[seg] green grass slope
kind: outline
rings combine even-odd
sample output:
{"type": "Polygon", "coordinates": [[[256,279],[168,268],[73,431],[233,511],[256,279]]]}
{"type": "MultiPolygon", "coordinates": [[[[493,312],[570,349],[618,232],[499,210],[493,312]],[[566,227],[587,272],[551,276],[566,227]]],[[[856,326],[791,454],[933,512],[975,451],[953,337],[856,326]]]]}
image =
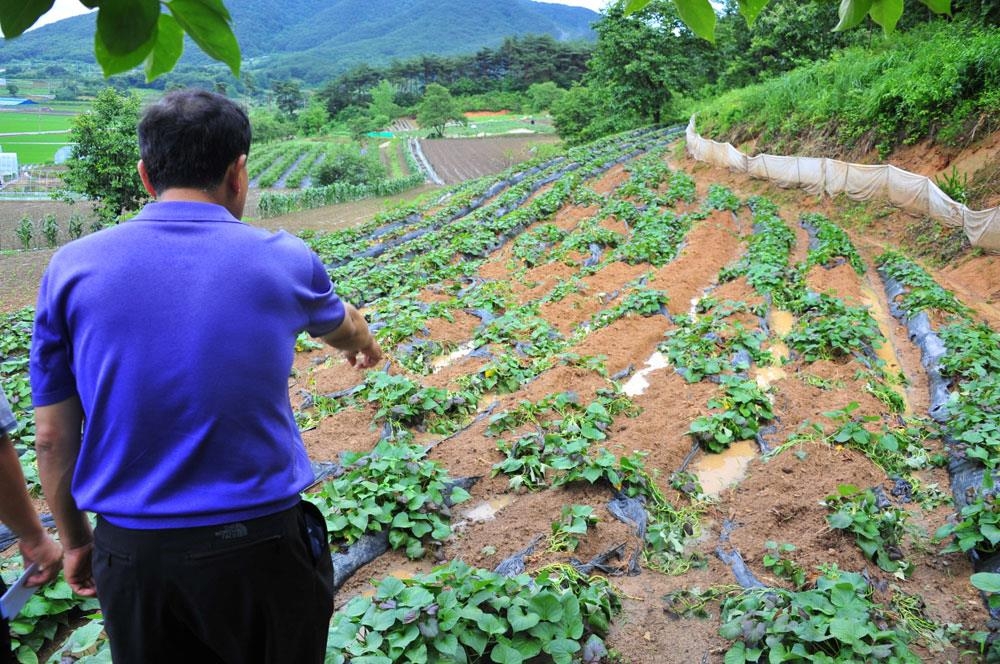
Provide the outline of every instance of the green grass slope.
{"type": "Polygon", "coordinates": [[[892,36],[869,48],[850,48],[833,54],[828,60],[816,62],[757,85],[735,90],[696,106],[697,126],[702,135],[739,144],[756,138],[756,151],[781,154],[794,153],[862,154],[874,150],[881,159],[898,147],[929,139],[946,146],[961,147],[975,137],[1000,128],[1000,29],[940,21],[892,36]]]}

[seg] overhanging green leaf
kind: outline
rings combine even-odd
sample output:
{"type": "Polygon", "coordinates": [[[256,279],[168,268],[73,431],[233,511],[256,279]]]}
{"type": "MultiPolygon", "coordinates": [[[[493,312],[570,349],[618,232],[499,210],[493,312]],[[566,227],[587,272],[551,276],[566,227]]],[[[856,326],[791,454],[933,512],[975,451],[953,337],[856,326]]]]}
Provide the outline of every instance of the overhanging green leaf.
{"type": "Polygon", "coordinates": [[[684,22],[695,34],[712,43],[715,41],[714,33],[717,17],[709,0],[675,0],[679,15],[684,22]]]}
{"type": "Polygon", "coordinates": [[[752,25],[757,17],[768,3],[770,0],[738,0],[739,11],[746,20],[748,25],[752,25]]]}
{"type": "Polygon", "coordinates": [[[211,10],[223,17],[226,21],[230,21],[231,17],[228,10],[225,6],[222,0],[198,0],[211,10]]]}
{"type": "Polygon", "coordinates": [[[951,14],[950,0],[921,0],[926,6],[936,13],[941,14],[951,14]]]}
{"type": "Polygon", "coordinates": [[[903,0],[873,0],[870,12],[872,19],[881,26],[886,34],[892,33],[903,12],[903,0]]]}
{"type": "Polygon", "coordinates": [[[238,43],[230,25],[228,14],[223,14],[214,9],[218,2],[208,2],[200,0],[172,0],[166,4],[180,25],[203,51],[211,57],[228,65],[235,76],[239,76],[241,57],[238,43]]]}
{"type": "Polygon", "coordinates": [[[160,9],[159,0],[103,0],[100,5],[97,18],[97,30],[109,54],[116,56],[125,56],[133,53],[151,42],[156,33],[160,9]]]}
{"type": "Polygon", "coordinates": [[[650,0],[628,0],[625,5],[624,12],[626,16],[638,11],[642,10],[648,3],[649,5],[650,0]]]}
{"type": "Polygon", "coordinates": [[[183,31],[172,16],[161,12],[159,16],[155,43],[145,63],[146,78],[148,82],[173,69],[183,52],[183,31]]]}
{"type": "Polygon", "coordinates": [[[55,0],[0,0],[0,24],[5,38],[12,38],[20,35],[29,28],[44,14],[52,8],[55,0]]]}
{"type": "Polygon", "coordinates": [[[872,4],[872,0],[841,0],[839,11],[840,20],[833,31],[840,31],[852,28],[860,24],[868,14],[872,4]]]}
{"type": "Polygon", "coordinates": [[[101,66],[105,77],[128,71],[140,65],[150,53],[156,38],[155,32],[146,44],[129,53],[118,55],[111,53],[102,38],[102,33],[98,29],[95,33],[95,55],[98,62],[101,66]]]}

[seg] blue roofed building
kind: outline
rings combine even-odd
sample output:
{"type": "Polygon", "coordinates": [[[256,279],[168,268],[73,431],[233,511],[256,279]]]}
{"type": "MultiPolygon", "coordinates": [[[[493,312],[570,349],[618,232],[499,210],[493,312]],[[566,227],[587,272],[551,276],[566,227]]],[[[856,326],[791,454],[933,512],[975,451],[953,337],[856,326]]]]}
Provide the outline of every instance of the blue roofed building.
{"type": "Polygon", "coordinates": [[[25,98],[9,97],[0,97],[0,109],[12,108],[37,105],[34,101],[25,98]]]}

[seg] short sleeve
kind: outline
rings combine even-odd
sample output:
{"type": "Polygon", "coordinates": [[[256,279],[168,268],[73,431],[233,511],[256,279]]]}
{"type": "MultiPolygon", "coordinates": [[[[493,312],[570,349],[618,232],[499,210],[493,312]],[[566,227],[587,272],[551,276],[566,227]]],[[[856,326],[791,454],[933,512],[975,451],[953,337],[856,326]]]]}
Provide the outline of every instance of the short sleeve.
{"type": "Polygon", "coordinates": [[[308,323],[305,329],[311,336],[318,337],[329,333],[339,327],[345,316],[344,304],[336,293],[333,285],[320,258],[313,252],[309,250],[312,263],[312,273],[311,280],[302,295],[303,307],[307,315],[308,323]]]}
{"type": "Polygon", "coordinates": [[[17,428],[17,423],[3,389],[0,389],[0,434],[8,434],[14,432],[17,428]]]}
{"type": "Polygon", "coordinates": [[[50,266],[42,278],[36,308],[30,355],[29,368],[33,405],[37,407],[56,404],[77,394],[71,359],[71,344],[66,327],[64,316],[59,303],[50,266]]]}

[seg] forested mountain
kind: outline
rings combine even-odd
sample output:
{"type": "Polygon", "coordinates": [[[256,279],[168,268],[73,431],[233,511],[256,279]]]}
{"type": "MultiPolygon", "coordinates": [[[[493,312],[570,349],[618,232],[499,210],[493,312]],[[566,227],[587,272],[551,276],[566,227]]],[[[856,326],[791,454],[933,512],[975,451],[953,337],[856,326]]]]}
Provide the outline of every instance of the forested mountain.
{"type": "MultiPolygon", "coordinates": [[[[384,65],[395,59],[424,54],[448,55],[475,52],[478,48],[499,46],[508,35],[547,34],[561,41],[595,38],[590,26],[600,15],[584,8],[522,0],[394,0],[385,3],[368,0],[239,0],[226,3],[233,17],[234,28],[244,56],[244,68],[265,79],[297,78],[307,82],[325,81],[357,64],[384,65]]],[[[70,18],[28,33],[15,40],[0,40],[0,66],[14,66],[27,62],[51,62],[63,65],[93,62],[94,14],[70,18]]],[[[181,65],[202,65],[211,61],[189,42],[181,65]]]]}

